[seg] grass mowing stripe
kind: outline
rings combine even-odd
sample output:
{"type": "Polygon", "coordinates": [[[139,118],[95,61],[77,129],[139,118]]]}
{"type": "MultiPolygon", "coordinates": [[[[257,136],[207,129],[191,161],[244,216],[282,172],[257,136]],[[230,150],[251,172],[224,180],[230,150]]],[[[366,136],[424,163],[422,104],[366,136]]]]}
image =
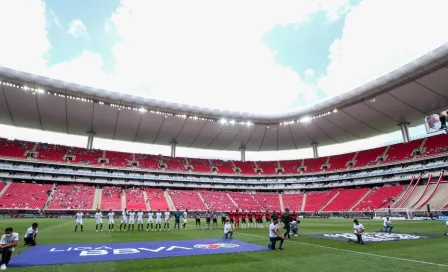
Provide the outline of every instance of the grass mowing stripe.
{"type": "MultiPolygon", "coordinates": [[[[448,264],[442,264],[429,262],[410,259],[397,257],[381,255],[370,253],[356,251],[337,248],[308,243],[295,241],[288,241],[288,242],[304,245],[310,246],[327,249],[338,251],[363,255],[375,257],[379,258],[383,258],[411,262],[415,263],[424,264],[442,267],[448,267],[448,264]]],[[[252,234],[238,232],[236,233],[240,234],[257,237],[264,238],[264,236],[252,234]]]]}

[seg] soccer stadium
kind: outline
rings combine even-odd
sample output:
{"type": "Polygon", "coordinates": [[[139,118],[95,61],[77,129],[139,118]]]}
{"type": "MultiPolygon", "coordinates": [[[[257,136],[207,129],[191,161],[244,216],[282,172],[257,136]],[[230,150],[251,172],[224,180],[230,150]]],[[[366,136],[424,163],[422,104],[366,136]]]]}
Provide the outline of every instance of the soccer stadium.
{"type": "MultiPolygon", "coordinates": [[[[129,33],[133,22],[143,24],[147,8],[155,18],[148,27],[149,32],[167,31],[187,38],[184,45],[196,55],[195,45],[203,56],[202,63],[212,65],[201,71],[182,57],[177,64],[186,70],[167,72],[168,82],[157,57],[177,48],[169,36],[165,42],[153,40],[158,53],[142,51],[137,42],[114,46],[115,62],[124,61],[126,65],[116,64],[117,82],[111,76],[99,83],[100,74],[85,61],[53,65],[49,69],[22,63],[21,56],[32,59],[33,44],[10,41],[0,43],[0,56],[0,181],[1,270],[36,272],[43,271],[240,271],[279,270],[334,271],[447,271],[448,207],[448,44],[443,29],[433,36],[441,37],[425,44],[403,63],[381,68],[376,78],[354,80],[354,86],[341,84],[341,91],[314,99],[299,106],[273,96],[289,94],[276,89],[286,88],[295,66],[284,70],[288,75],[277,80],[261,79],[262,85],[246,85],[254,76],[243,63],[233,69],[246,72],[244,76],[229,75],[230,82],[212,89],[193,74],[224,65],[227,58],[218,57],[213,49],[232,47],[212,33],[209,52],[193,40],[198,32],[185,30],[202,24],[176,10],[176,28],[156,14],[169,15],[168,8],[144,1],[108,1],[99,1],[92,6],[92,14],[105,17],[107,34],[114,29],[123,41],[129,33]],[[121,85],[125,77],[154,79],[121,85]],[[139,58],[157,63],[134,67],[139,58]],[[244,93],[247,86],[260,86],[261,90],[244,93]],[[183,87],[171,100],[171,88],[183,87]],[[130,54],[120,59],[120,45],[130,54]],[[97,10],[111,9],[106,17],[97,10]],[[195,84],[206,92],[193,92],[195,84]],[[238,88],[229,92],[227,99],[225,87],[238,88]],[[150,88],[161,89],[159,97],[150,88]],[[123,91],[122,86],[139,91],[123,91]],[[130,61],[133,49],[137,58],[130,61]],[[264,103],[256,94],[267,98],[264,103]],[[83,81],[76,74],[87,76],[83,81]]],[[[223,26],[216,8],[230,12],[221,4],[177,4],[187,13],[202,7],[211,14],[197,13],[198,21],[206,20],[224,32],[263,23],[266,14],[283,19],[266,23],[265,28],[284,26],[299,31],[302,19],[286,2],[278,1],[279,8],[267,4],[254,12],[253,24],[247,23],[246,16],[254,4],[242,4],[241,13],[235,12],[235,26],[223,26]]],[[[23,14],[45,14],[43,21],[35,20],[49,33],[64,28],[62,10],[83,11],[86,5],[59,6],[53,1],[17,1],[0,6],[0,16],[13,21],[17,10],[28,10],[23,14]]],[[[364,9],[373,12],[373,1],[303,1],[293,8],[309,8],[332,23],[348,28],[364,9]]],[[[62,44],[52,41],[55,51],[73,48],[65,39],[95,43],[106,38],[87,31],[92,27],[81,20],[72,20],[62,44]]],[[[363,62],[349,73],[337,73],[345,81],[378,62],[393,58],[392,53],[363,62]]],[[[412,8],[407,23],[429,3],[421,1],[412,8]]],[[[252,32],[245,30],[234,35],[243,42],[251,39],[252,32]]],[[[447,10],[445,1],[434,2],[431,12],[447,10]]],[[[16,24],[0,18],[0,30],[16,24]]],[[[30,26],[15,26],[19,33],[28,33],[26,28],[38,31],[30,26]]],[[[435,25],[442,16],[433,15],[430,26],[435,25]]],[[[203,80],[225,80],[225,75],[203,80]]],[[[271,57],[279,57],[283,52],[275,50],[271,57]]],[[[33,36],[37,48],[38,33],[33,36]]]]}

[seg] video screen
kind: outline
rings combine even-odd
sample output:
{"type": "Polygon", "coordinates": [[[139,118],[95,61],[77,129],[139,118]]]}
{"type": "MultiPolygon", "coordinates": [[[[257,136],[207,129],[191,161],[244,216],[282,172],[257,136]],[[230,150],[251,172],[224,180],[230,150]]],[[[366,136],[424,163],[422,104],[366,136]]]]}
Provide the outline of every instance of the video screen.
{"type": "Polygon", "coordinates": [[[446,121],[448,113],[448,111],[442,111],[442,112],[430,115],[425,117],[425,121],[424,123],[428,134],[431,133],[437,132],[441,130],[445,130],[447,129],[447,125],[446,121]]]}

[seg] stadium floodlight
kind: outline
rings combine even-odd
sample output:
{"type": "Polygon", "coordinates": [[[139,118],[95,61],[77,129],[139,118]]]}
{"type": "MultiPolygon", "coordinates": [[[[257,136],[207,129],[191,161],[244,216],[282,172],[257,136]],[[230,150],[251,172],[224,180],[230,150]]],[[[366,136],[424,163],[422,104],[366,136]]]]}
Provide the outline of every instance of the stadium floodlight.
{"type": "Polygon", "coordinates": [[[311,118],[307,116],[304,117],[299,120],[299,122],[303,123],[307,123],[311,122],[311,118]]]}
{"type": "Polygon", "coordinates": [[[220,120],[221,125],[222,124],[226,124],[227,122],[227,120],[223,118],[220,120]]]}

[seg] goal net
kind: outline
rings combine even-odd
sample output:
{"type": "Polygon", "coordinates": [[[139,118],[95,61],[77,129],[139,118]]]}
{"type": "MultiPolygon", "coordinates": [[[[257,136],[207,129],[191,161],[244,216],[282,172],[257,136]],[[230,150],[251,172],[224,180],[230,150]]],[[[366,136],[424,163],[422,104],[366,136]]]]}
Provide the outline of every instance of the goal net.
{"type": "Polygon", "coordinates": [[[412,219],[412,210],[403,208],[385,208],[381,209],[375,210],[375,218],[382,218],[386,217],[395,218],[412,219]]]}

